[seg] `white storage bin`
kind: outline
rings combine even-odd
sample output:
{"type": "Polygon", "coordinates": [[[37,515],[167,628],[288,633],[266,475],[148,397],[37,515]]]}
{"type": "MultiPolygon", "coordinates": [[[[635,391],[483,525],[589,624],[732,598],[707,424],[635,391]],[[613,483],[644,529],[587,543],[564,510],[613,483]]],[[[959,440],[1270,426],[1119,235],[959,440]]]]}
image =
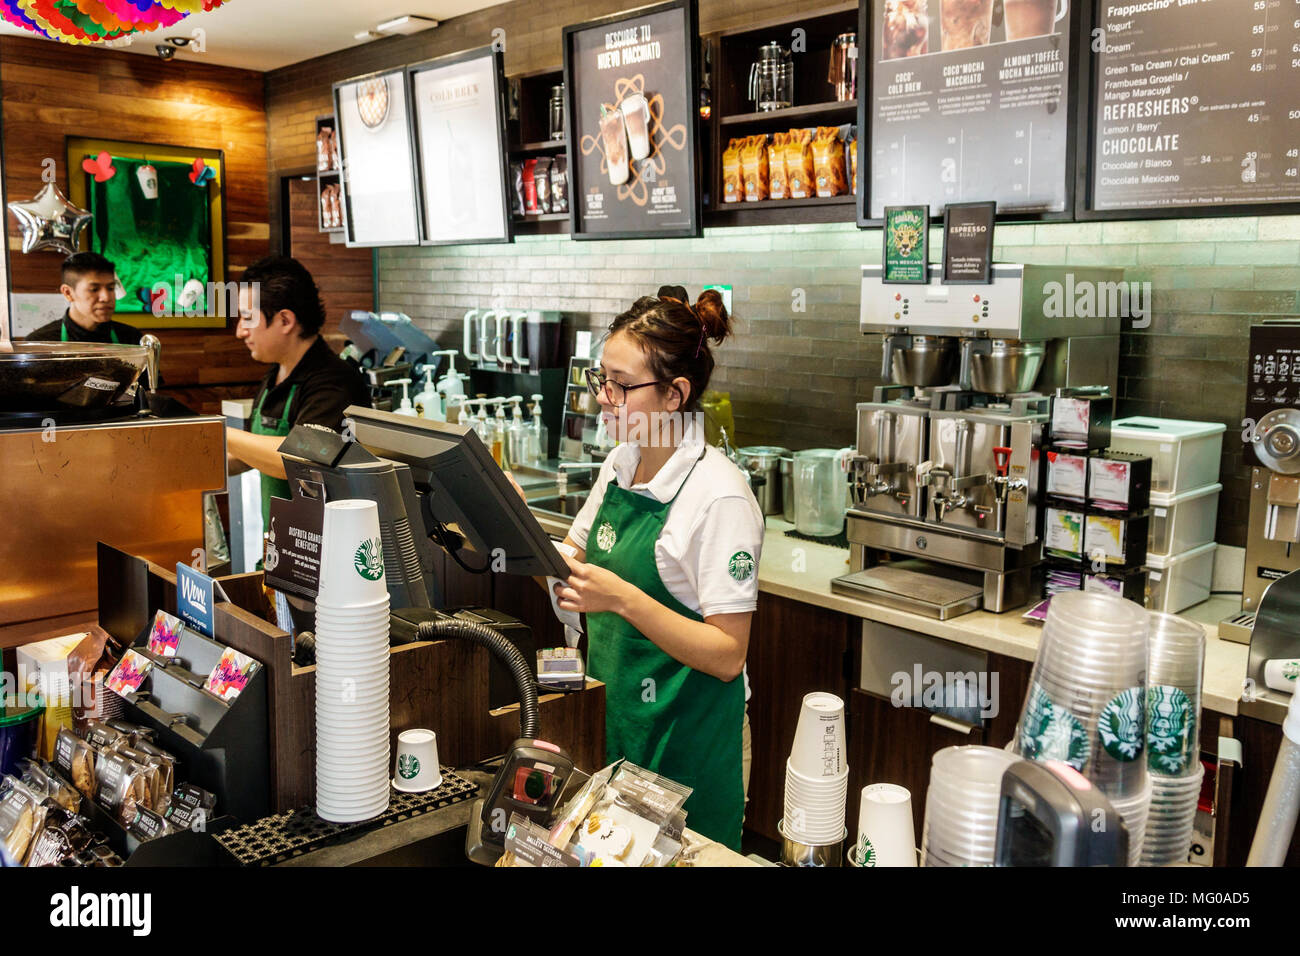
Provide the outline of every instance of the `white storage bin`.
{"type": "Polygon", "coordinates": [[[1152,494],[1150,502],[1151,511],[1148,555],[1180,554],[1214,541],[1219,497],[1223,485],[1217,483],[1176,495],[1152,494]]]}
{"type": "Polygon", "coordinates": [[[1112,426],[1111,450],[1137,452],[1152,458],[1151,492],[1174,495],[1215,483],[1219,475],[1223,435],[1226,429],[1223,424],[1135,416],[1115,421],[1112,426]]]}
{"type": "Polygon", "coordinates": [[[1209,543],[1189,551],[1167,556],[1148,555],[1148,570],[1149,610],[1176,613],[1208,599],[1211,589],[1216,543],[1209,543]]]}

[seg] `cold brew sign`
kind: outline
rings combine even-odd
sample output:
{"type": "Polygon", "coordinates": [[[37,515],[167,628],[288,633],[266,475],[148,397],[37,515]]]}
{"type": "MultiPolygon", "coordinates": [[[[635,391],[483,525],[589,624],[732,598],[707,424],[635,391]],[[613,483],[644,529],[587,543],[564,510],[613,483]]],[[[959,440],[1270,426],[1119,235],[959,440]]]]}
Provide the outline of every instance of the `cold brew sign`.
{"type": "Polygon", "coordinates": [[[696,172],[696,115],[695,100],[696,12],[693,0],[678,0],[566,28],[564,34],[566,92],[572,135],[568,136],[567,151],[572,184],[571,223],[574,238],[693,237],[699,233],[699,190],[696,172]]]}

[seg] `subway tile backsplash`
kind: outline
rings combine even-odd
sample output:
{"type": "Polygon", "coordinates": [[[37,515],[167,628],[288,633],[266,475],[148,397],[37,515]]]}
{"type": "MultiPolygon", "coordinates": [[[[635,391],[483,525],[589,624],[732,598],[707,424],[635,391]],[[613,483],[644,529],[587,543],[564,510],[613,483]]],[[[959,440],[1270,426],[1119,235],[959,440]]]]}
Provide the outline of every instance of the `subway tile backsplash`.
{"type": "MultiPolygon", "coordinates": [[[[405,312],[449,347],[461,345],[461,316],[473,307],[557,309],[571,315],[573,327],[601,331],[627,304],[665,284],[682,284],[695,296],[705,283],[731,284],[737,335],[719,348],[713,387],[731,392],[739,442],[799,448],[848,445],[854,440],[854,408],[880,381],[879,339],[857,332],[859,265],[880,258],[881,232],[840,224],[709,229],[701,239],[575,242],[566,237],[525,236],[510,244],[377,250],[380,307],[405,312]]],[[[1249,488],[1241,444],[1248,328],[1268,318],[1300,317],[1300,216],[999,226],[996,261],[1124,267],[1128,280],[1152,282],[1154,304],[1149,327],[1124,331],[1121,347],[1118,412],[1223,422],[1227,427],[1221,478],[1223,485],[1217,540],[1244,546],[1249,488]]],[[[930,241],[936,261],[942,235],[935,228],[930,241]]]]}

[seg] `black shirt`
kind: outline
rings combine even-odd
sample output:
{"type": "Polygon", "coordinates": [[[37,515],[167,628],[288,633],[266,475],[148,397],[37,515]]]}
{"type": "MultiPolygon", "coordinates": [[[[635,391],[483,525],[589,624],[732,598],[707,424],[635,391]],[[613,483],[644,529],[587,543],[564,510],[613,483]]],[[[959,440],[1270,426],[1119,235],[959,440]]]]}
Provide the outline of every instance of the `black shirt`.
{"type": "Polygon", "coordinates": [[[285,404],[294,385],[298,386],[289,409],[289,425],[319,424],[337,431],[341,428],[344,410],[350,405],[372,407],[368,387],[362,374],[330,350],[325,340],[319,336],[282,383],[275,384],[280,366],[273,366],[254,401],[254,412],[265,394],[262,415],[269,427],[274,427],[284,414],[285,404]]]}
{"type": "Polygon", "coordinates": [[[130,325],[111,320],[92,331],[87,331],[70,318],[66,309],[64,315],[61,319],[39,328],[28,335],[25,341],[62,341],[62,329],[67,328],[67,341],[112,344],[111,332],[115,332],[118,344],[129,345],[139,345],[143,336],[140,330],[130,325]]]}

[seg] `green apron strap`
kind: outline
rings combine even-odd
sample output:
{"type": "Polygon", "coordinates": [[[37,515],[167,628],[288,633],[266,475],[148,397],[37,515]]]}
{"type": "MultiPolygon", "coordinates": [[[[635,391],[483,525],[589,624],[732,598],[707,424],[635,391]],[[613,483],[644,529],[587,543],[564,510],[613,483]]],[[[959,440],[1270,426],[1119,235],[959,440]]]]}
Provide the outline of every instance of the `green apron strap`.
{"type": "MultiPolygon", "coordinates": [[[[263,390],[253,414],[251,430],[253,434],[280,437],[287,436],[290,430],[289,419],[289,412],[298,387],[297,383],[292,386],[280,418],[274,427],[264,425],[262,411],[269,388],[263,390]]],[[[272,497],[287,498],[291,497],[291,489],[287,480],[261,474],[261,502],[264,533],[269,531],[270,515],[270,501],[272,497]]]]}

